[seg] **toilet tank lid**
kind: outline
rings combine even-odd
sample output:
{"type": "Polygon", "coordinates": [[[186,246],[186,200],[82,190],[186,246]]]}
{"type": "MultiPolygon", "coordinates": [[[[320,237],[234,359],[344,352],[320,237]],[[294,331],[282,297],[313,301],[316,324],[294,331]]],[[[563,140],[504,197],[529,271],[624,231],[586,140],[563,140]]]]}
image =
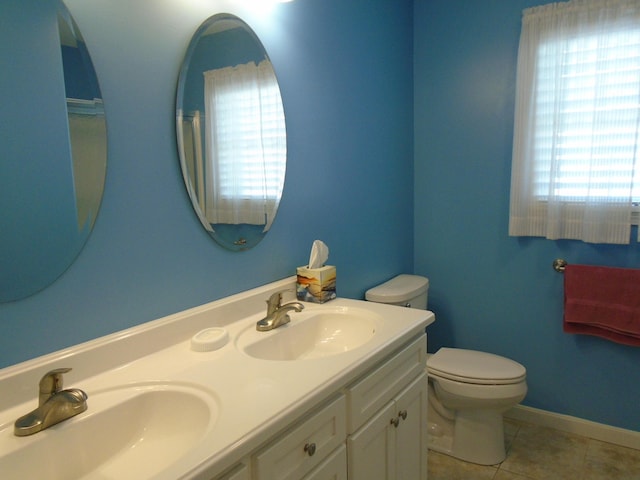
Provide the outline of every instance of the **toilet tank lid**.
{"type": "Polygon", "coordinates": [[[365,295],[366,300],[381,303],[394,303],[407,301],[426,292],[429,285],[429,280],[425,277],[407,274],[401,274],[381,284],[368,290],[365,295]]]}
{"type": "Polygon", "coordinates": [[[494,354],[478,351],[443,347],[427,359],[427,369],[434,374],[463,381],[462,379],[479,381],[471,383],[485,383],[481,381],[491,383],[509,383],[523,380],[526,376],[526,370],[524,366],[513,360],[494,354]]]}

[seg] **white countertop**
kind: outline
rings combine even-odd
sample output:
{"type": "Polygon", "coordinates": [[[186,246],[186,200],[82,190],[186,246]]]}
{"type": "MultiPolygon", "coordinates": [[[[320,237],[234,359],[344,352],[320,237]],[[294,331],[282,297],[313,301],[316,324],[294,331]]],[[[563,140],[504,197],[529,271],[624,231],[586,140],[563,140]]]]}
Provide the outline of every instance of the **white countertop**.
{"type": "MultiPolygon", "coordinates": [[[[339,298],[323,305],[305,303],[305,313],[328,306],[335,308],[368,308],[385,319],[376,326],[376,333],[368,342],[347,352],[321,358],[291,361],[271,361],[249,357],[236,346],[239,334],[248,335],[265,313],[265,301],[272,292],[294,287],[295,278],[289,278],[68,349],[0,370],[0,462],[6,451],[18,448],[44,432],[28,437],[13,437],[13,421],[37,406],[37,387],[40,377],[52,368],[70,367],[74,370],[65,376],[65,387],[82,388],[88,395],[88,411],[52,428],[64,428],[64,423],[78,421],[84,414],[90,414],[92,395],[109,388],[126,386],[179,385],[194,389],[211,398],[216,407],[211,422],[212,428],[196,446],[168,469],[152,477],[156,479],[198,478],[198,474],[205,474],[204,479],[221,472],[257,447],[293,419],[359,376],[384,357],[423,331],[435,319],[431,312],[339,298]],[[222,348],[208,352],[192,351],[190,341],[192,336],[207,327],[223,327],[229,333],[229,340],[222,348]]],[[[278,329],[270,332],[254,332],[258,336],[278,334],[278,329]]]]}

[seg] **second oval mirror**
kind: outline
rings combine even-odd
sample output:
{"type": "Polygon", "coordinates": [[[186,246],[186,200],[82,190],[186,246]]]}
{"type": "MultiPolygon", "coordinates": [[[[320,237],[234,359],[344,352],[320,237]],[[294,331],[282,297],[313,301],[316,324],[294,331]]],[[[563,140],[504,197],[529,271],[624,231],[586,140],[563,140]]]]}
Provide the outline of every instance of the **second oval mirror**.
{"type": "Polygon", "coordinates": [[[193,206],[203,226],[219,244],[231,250],[245,250],[256,245],[270,228],[275,217],[283,190],[286,165],[286,133],[284,113],[279,88],[273,68],[262,44],[250,27],[239,18],[229,14],[218,14],[205,21],[194,35],[188,48],[178,81],[176,116],[178,146],[183,177],[193,206]]]}

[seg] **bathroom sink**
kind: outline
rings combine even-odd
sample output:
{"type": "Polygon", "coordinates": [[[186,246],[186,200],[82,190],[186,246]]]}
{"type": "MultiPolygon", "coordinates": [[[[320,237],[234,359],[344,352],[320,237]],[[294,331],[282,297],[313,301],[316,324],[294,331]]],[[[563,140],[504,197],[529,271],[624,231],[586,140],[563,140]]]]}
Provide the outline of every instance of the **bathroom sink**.
{"type": "Polygon", "coordinates": [[[29,437],[14,437],[12,425],[0,425],[0,470],[3,478],[46,478],[50,480],[77,478],[98,479],[149,478],[175,463],[201,441],[213,428],[218,416],[218,405],[215,397],[206,391],[181,384],[137,384],[137,385],[92,392],[88,391],[88,411],[29,437]]]}
{"type": "Polygon", "coordinates": [[[237,347],[249,356],[260,359],[285,361],[315,359],[340,354],[357,348],[372,339],[382,319],[379,315],[368,310],[350,307],[317,306],[313,305],[298,313],[290,313],[291,322],[268,332],[255,332],[255,324],[245,330],[238,338],[237,347]]]}

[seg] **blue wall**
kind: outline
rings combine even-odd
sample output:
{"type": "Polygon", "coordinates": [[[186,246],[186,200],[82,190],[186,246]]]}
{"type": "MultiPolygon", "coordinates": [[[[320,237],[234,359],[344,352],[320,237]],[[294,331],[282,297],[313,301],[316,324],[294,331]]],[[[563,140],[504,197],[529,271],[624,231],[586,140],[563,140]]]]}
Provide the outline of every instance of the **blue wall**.
{"type": "MultiPolygon", "coordinates": [[[[109,156],[104,198],[92,235],[76,261],[56,282],[36,295],[17,302],[0,304],[0,367],[8,365],[295,274],[295,266],[306,264],[312,240],[320,238],[330,246],[330,263],[337,265],[339,295],[362,298],[365,290],[401,271],[411,271],[413,259],[412,10],[411,1],[369,0],[365,9],[357,2],[334,0],[304,0],[278,5],[270,12],[256,11],[243,2],[215,0],[67,0],[67,5],[81,30],[96,69],[104,99],[109,135],[109,156]],[[206,18],[222,11],[234,13],[249,23],[264,43],[279,78],[287,120],[289,160],[281,207],[269,235],[249,252],[231,253],[218,246],[205,232],[192,209],[182,180],[175,141],[175,90],[181,62],[193,33],[206,18]]],[[[19,8],[28,18],[40,11],[47,0],[4,0],[0,5],[0,28],[5,29],[6,8],[19,8]]],[[[24,70],[40,45],[34,41],[31,45],[14,42],[10,47],[23,50],[23,56],[0,49],[0,64],[8,57],[24,58],[24,70]]],[[[26,97],[14,108],[34,108],[26,97]]]]}
{"type": "MultiPolygon", "coordinates": [[[[68,0],[67,4],[83,32],[102,86],[109,131],[109,161],[104,201],[89,243],[68,271],[51,286],[26,300],[0,305],[0,366],[5,366],[294,274],[295,267],[305,263],[312,240],[320,238],[331,247],[331,263],[338,265],[338,294],[360,299],[367,288],[399,272],[413,270],[431,278],[430,305],[439,318],[430,330],[430,350],[442,345],[481,349],[512,357],[527,366],[530,390],[524,404],[640,431],[640,383],[636,382],[640,350],[592,337],[562,334],[562,276],[551,269],[551,260],[562,256],[570,262],[640,267],[639,245],[609,247],[572,242],[507,237],[507,225],[516,55],[522,9],[540,3],[533,0],[415,0],[368,0],[366,4],[336,0],[301,0],[277,6],[270,14],[242,9],[237,3],[212,0],[68,0]],[[289,160],[282,205],[270,234],[255,249],[241,253],[226,252],[210,239],[193,213],[182,182],[175,145],[174,120],[175,87],[182,57],[192,35],[203,20],[222,10],[237,14],[250,24],[263,41],[279,77],[288,124],[289,160]]],[[[9,0],[35,14],[47,0],[9,0]]],[[[30,60],[38,43],[15,45],[30,60]]]]}
{"type": "Polygon", "coordinates": [[[616,344],[599,338],[564,334],[562,328],[563,277],[550,267],[554,258],[563,257],[569,262],[640,268],[640,245],[634,241],[630,246],[589,245],[581,242],[509,237],[507,233],[516,63],[522,9],[545,2],[530,0],[437,0],[433,1],[415,0],[415,272],[430,277],[430,307],[436,312],[437,322],[430,331],[430,350],[445,345],[485,350],[512,357],[527,367],[529,392],[523,404],[640,431],[640,384],[637,380],[640,367],[640,349],[616,344]]]}

